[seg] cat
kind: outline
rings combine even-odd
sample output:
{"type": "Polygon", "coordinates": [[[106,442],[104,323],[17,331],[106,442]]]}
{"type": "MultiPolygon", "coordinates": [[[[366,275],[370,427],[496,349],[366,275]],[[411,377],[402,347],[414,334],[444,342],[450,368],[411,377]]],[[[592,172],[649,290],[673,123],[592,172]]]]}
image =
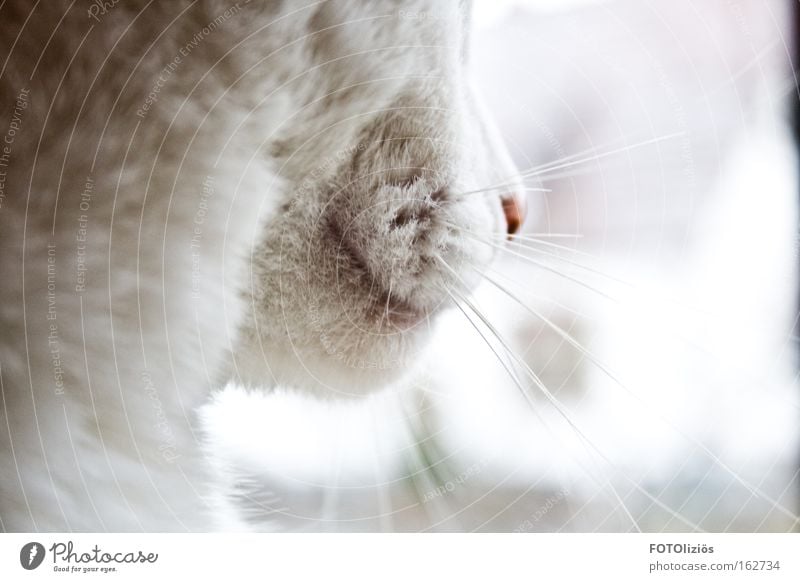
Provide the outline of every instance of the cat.
{"type": "Polygon", "coordinates": [[[4,141],[2,145],[0,361],[2,412],[0,419],[0,524],[5,531],[203,531],[236,526],[235,510],[214,489],[214,475],[205,461],[196,410],[230,380],[254,390],[296,389],[321,398],[356,398],[403,383],[426,345],[431,320],[474,285],[498,251],[479,237],[503,238],[518,230],[524,211],[510,156],[469,83],[469,7],[467,2],[200,0],[193,2],[6,2],[0,10],[4,141]]]}

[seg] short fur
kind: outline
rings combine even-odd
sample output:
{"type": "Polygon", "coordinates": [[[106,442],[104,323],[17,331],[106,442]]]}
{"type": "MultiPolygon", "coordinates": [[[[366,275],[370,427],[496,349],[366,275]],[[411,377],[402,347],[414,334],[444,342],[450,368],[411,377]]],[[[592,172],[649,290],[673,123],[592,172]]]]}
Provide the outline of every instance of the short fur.
{"type": "Polygon", "coordinates": [[[468,10],[456,2],[323,1],[319,2],[111,2],[107,3],[42,2],[31,14],[29,2],[7,1],[0,10],[0,40],[3,58],[1,127],[16,118],[0,214],[0,296],[2,408],[0,419],[0,517],[5,530],[205,530],[236,521],[229,515],[216,515],[194,410],[229,380],[266,390],[281,386],[326,395],[363,395],[401,380],[424,345],[426,321],[449,300],[443,285],[471,285],[476,277],[464,259],[482,266],[492,258],[490,250],[460,230],[501,233],[506,230],[497,194],[462,195],[514,173],[506,154],[469,89],[465,71],[468,10]]]}

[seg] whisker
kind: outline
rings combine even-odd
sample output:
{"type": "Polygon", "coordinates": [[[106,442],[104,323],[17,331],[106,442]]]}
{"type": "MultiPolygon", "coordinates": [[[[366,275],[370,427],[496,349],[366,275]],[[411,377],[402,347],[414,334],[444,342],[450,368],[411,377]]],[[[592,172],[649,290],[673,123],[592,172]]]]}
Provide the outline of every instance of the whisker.
{"type": "Polygon", "coordinates": [[[520,172],[518,176],[527,177],[534,177],[541,174],[598,160],[621,153],[628,152],[638,148],[643,147],[685,135],[686,131],[680,131],[620,147],[615,149],[579,159],[562,163],[555,164],[544,168],[520,172]]]}
{"type": "MultiPolygon", "coordinates": [[[[575,248],[542,240],[542,238],[547,238],[547,235],[527,235],[513,234],[513,240],[518,241],[531,242],[564,250],[584,255],[588,257],[596,258],[593,255],[575,248]]],[[[502,241],[508,240],[508,235],[504,233],[493,233],[489,234],[483,235],[490,239],[496,239],[502,241]]],[[[553,235],[553,238],[565,238],[570,237],[570,235],[553,235]]],[[[570,238],[581,238],[583,235],[574,235],[570,238]]]]}
{"type": "Polygon", "coordinates": [[[461,198],[470,195],[495,191],[500,191],[500,193],[515,194],[525,192],[537,192],[548,193],[553,191],[549,188],[538,187],[518,186],[514,181],[506,183],[479,189],[472,190],[465,192],[456,192],[454,198],[449,201],[453,202],[457,201],[461,198]]]}
{"type": "Polygon", "coordinates": [[[594,259],[598,258],[589,253],[564,245],[542,240],[533,236],[519,235],[513,235],[513,241],[508,241],[508,235],[504,233],[494,233],[482,235],[478,235],[470,230],[447,221],[443,221],[445,225],[454,230],[468,233],[485,238],[489,240],[495,239],[500,241],[509,243],[514,242],[519,245],[519,240],[538,244],[545,246],[562,250],[581,255],[594,259]]]}
{"type": "MultiPolygon", "coordinates": [[[[577,159],[571,159],[578,157],[581,153],[575,154],[518,172],[483,190],[490,190],[502,187],[513,187],[515,183],[521,179],[535,177],[558,170],[586,163],[629,151],[685,135],[686,131],[680,131],[653,138],[624,146],[608,151],[577,159]]],[[[478,192],[479,191],[469,191],[461,194],[465,195],[478,192]]],[[[588,151],[593,151],[597,148],[593,148],[588,151]]]]}
{"type": "MultiPolygon", "coordinates": [[[[634,287],[633,283],[626,281],[615,276],[600,270],[567,258],[561,256],[553,252],[551,252],[510,240],[512,241],[506,241],[505,245],[525,249],[557,259],[563,262],[605,278],[629,287],[634,287]]],[[[569,250],[576,254],[597,260],[597,257],[587,253],[558,245],[554,245],[550,244],[557,248],[569,250]]]]}
{"type": "MultiPolygon", "coordinates": [[[[523,254],[517,252],[502,245],[496,244],[475,235],[466,230],[466,233],[482,243],[490,246],[522,259],[542,269],[553,273],[561,277],[571,281],[595,293],[602,296],[612,302],[619,303],[619,301],[606,293],[577,278],[567,274],[557,269],[523,254]]],[[[594,270],[589,267],[583,266],[586,270],[594,270]]],[[[606,276],[602,273],[597,273],[606,276]]]]}
{"type": "Polygon", "coordinates": [[[597,167],[590,166],[582,168],[578,167],[573,167],[565,171],[561,172],[541,174],[536,176],[536,181],[541,184],[550,183],[559,180],[575,178],[582,176],[596,174],[599,170],[597,167]]]}
{"type": "Polygon", "coordinates": [[[599,149],[611,147],[620,142],[624,142],[625,138],[624,135],[599,145],[594,145],[572,154],[560,157],[554,160],[536,166],[532,166],[526,169],[520,171],[520,173],[524,173],[544,169],[585,156],[591,154],[599,149]]]}
{"type": "MultiPolygon", "coordinates": [[[[508,361],[501,355],[461,305],[451,289],[445,285],[444,287],[454,304],[475,330],[497,359],[523,396],[533,412],[548,432],[553,436],[552,430],[539,413],[535,404],[531,399],[526,389],[508,361]]],[[[605,483],[581,463],[577,463],[597,485],[603,487],[606,483],[612,490],[619,503],[637,531],[641,532],[636,521],[622,502],[612,484],[607,479],[605,483]]],[[[474,306],[470,306],[472,311],[487,324],[482,315],[476,310],[474,306]]],[[[509,351],[494,331],[495,339],[499,339],[508,356],[509,351]]],[[[567,453],[575,460],[573,454],[569,452],[567,453]]]]}
{"type": "MultiPolygon", "coordinates": [[[[565,411],[561,407],[560,403],[541,382],[534,372],[521,362],[505,343],[497,332],[474,305],[463,296],[459,294],[461,299],[470,309],[487,326],[508,355],[516,361],[518,365],[524,366],[529,376],[558,411],[580,438],[583,443],[591,448],[613,469],[618,472],[616,468],[591,442],[573,422],[565,411]]],[[[625,505],[610,480],[606,480],[605,484],[609,486],[622,509],[637,531],[641,532],[637,522],[625,505]]],[[[459,304],[452,290],[446,287],[446,290],[456,305],[475,328],[493,352],[499,357],[498,353],[459,304]]],[[[519,381],[517,377],[509,372],[518,388],[525,398],[532,410],[536,410],[535,404],[519,381]]],[[[623,477],[649,498],[651,496],[639,486],[623,475],[623,477]]],[[[590,471],[581,465],[593,480],[597,481],[590,471]]],[[[687,525],[698,528],[687,521],[687,525]]],[[[504,368],[508,371],[510,370],[504,363],[504,368]]],[[[670,511],[666,505],[665,510],[670,511]]],[[[597,485],[603,485],[599,481],[597,485]]]]}
{"type": "Polygon", "coordinates": [[[604,365],[596,355],[581,344],[565,330],[522,300],[485,273],[472,266],[473,270],[477,272],[486,280],[555,332],[576,349],[610,379],[641,405],[664,422],[680,436],[698,448],[714,463],[731,476],[750,493],[768,502],[776,509],[788,517],[797,520],[798,516],[763,491],[757,486],[750,483],[737,474],[734,470],[727,465],[702,442],[684,432],[635,392],[629,388],[612,372],[604,365]]]}
{"type": "MultiPolygon", "coordinates": [[[[494,328],[468,299],[462,296],[461,300],[478,316],[485,325],[491,329],[493,334],[512,358],[526,373],[564,419],[580,438],[583,443],[587,446],[617,474],[625,481],[640,493],[674,518],[682,522],[696,531],[704,531],[699,525],[679,514],[663,502],[651,494],[638,483],[629,477],[610,460],[586,435],[577,425],[563,406],[549,391],[539,378],[522,359],[512,351],[494,328]]],[[[632,522],[637,531],[641,531],[636,521],[630,513],[614,487],[609,480],[608,484],[621,506],[632,522]]],[[[529,404],[533,406],[529,399],[529,404]]]]}
{"type": "MultiPolygon", "coordinates": [[[[530,409],[545,429],[547,433],[557,440],[556,436],[547,422],[539,413],[538,409],[530,399],[524,386],[508,361],[502,357],[495,347],[477,325],[446,286],[445,290],[448,294],[456,307],[475,330],[483,341],[489,348],[525,399],[529,405],[530,409]]],[[[575,456],[571,451],[567,450],[567,455],[601,488],[598,492],[605,486],[600,479],[580,461],[575,456]]],[[[536,487],[542,479],[545,479],[543,474],[530,487],[536,487]]],[[[511,503],[515,503],[523,495],[521,495],[511,503]]],[[[487,523],[497,516],[497,514],[485,522],[487,523]]],[[[635,520],[631,519],[634,525],[638,529],[635,520]]],[[[489,495],[488,491],[484,496],[489,495]]]]}
{"type": "MultiPolygon", "coordinates": [[[[563,262],[611,280],[629,287],[634,287],[634,284],[589,266],[558,255],[558,254],[510,240],[506,240],[503,245],[498,243],[496,247],[508,253],[507,245],[536,252],[563,262]]],[[[588,253],[553,243],[549,243],[544,241],[535,241],[541,244],[597,260],[598,258],[588,253]]],[[[494,246],[488,239],[472,232],[454,225],[449,225],[453,228],[463,232],[469,236],[481,242],[485,242],[494,246]]]]}
{"type": "MultiPolygon", "coordinates": [[[[515,234],[514,237],[520,239],[537,241],[542,238],[568,238],[579,239],[584,237],[584,234],[570,233],[553,233],[532,232],[524,234],[515,234]]],[[[502,234],[497,234],[498,238],[506,239],[508,235],[502,234]]]]}
{"type": "MultiPolygon", "coordinates": [[[[549,295],[538,295],[528,291],[528,296],[534,299],[548,302],[562,310],[572,314],[585,320],[593,321],[597,321],[597,317],[587,313],[578,310],[558,301],[549,295]]],[[[503,279],[512,283],[517,283],[507,275],[503,273],[499,270],[488,266],[483,267],[483,272],[475,267],[476,266],[471,264],[470,267],[481,273],[485,273],[490,271],[495,275],[503,279]]]]}
{"type": "MultiPolygon", "coordinates": [[[[525,372],[535,385],[581,439],[583,443],[593,450],[609,467],[642,494],[672,516],[697,531],[704,531],[697,525],[680,515],[650,493],[619,469],[585,434],[572,419],[569,413],[560,402],[547,388],[536,374],[508,345],[499,333],[480,311],[468,298],[445,283],[444,288],[453,301],[457,298],[473,312],[491,332],[510,358],[525,372]]],[[[640,531],[637,523],[624,504],[611,483],[608,483],[623,509],[631,520],[635,528],[640,531]]],[[[450,265],[439,256],[435,255],[441,264],[465,287],[465,283],[450,265]]],[[[535,407],[526,391],[522,389],[523,395],[531,407],[535,407]]]]}

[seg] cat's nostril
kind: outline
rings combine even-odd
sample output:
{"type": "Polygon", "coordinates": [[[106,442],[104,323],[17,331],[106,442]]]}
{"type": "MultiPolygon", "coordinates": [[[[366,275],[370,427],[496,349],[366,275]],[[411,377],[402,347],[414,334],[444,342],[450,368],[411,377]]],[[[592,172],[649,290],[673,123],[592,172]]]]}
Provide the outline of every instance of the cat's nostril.
{"type": "Polygon", "coordinates": [[[507,233],[510,237],[519,231],[524,220],[526,208],[525,200],[517,194],[514,193],[507,196],[502,197],[501,200],[507,226],[507,233]]]}

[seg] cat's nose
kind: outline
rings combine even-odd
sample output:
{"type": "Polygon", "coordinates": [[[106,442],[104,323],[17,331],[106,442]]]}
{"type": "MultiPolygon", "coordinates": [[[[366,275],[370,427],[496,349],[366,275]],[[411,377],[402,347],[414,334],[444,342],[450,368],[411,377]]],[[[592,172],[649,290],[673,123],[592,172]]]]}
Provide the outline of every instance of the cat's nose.
{"type": "Polygon", "coordinates": [[[516,193],[511,193],[501,197],[502,206],[507,224],[507,233],[509,237],[517,233],[520,229],[524,220],[526,211],[526,201],[522,196],[516,193]]]}

